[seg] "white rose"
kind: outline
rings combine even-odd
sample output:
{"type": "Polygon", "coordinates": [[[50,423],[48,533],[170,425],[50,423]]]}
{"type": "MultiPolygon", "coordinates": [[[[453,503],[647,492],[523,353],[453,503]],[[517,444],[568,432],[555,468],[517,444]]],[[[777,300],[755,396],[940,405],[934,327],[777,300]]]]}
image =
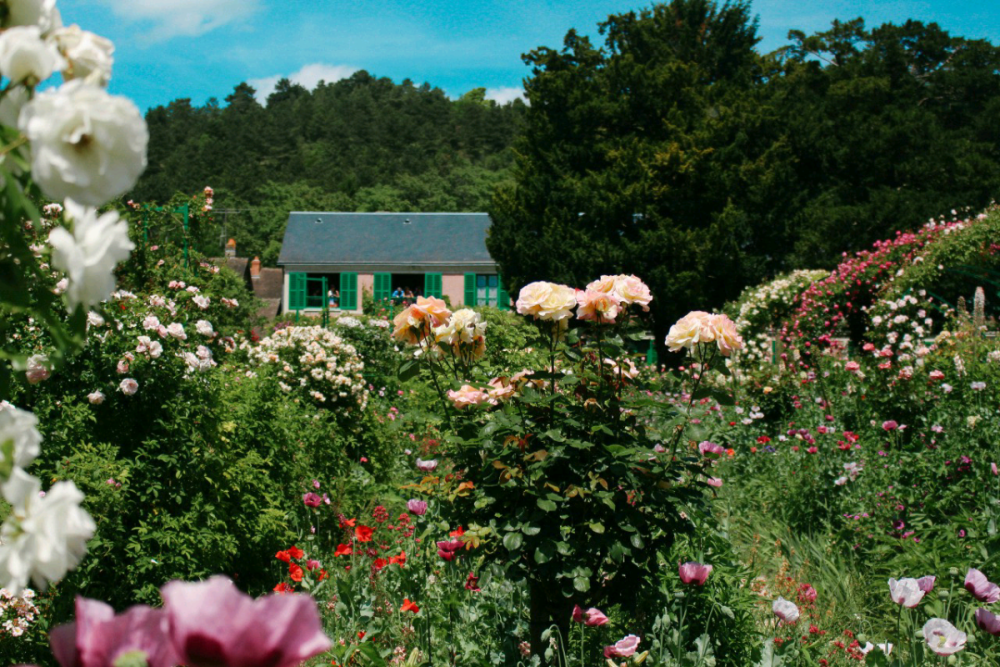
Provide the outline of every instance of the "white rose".
{"type": "Polygon", "coordinates": [[[572,310],[577,306],[576,292],[573,288],[563,285],[539,281],[526,285],[520,292],[516,304],[517,312],[523,315],[531,315],[540,320],[555,321],[565,320],[572,317],[572,310]]]}
{"type": "Polygon", "coordinates": [[[104,318],[99,314],[91,310],[88,314],[87,319],[88,325],[96,327],[103,326],[105,322],[104,318]]]}
{"type": "Polygon", "coordinates": [[[56,6],[56,0],[5,0],[7,11],[5,27],[22,26],[38,26],[44,35],[62,26],[61,16],[56,6]]]}
{"type": "Polygon", "coordinates": [[[99,391],[94,391],[87,396],[89,402],[93,405],[99,405],[103,403],[105,399],[105,395],[99,391]]]}
{"type": "Polygon", "coordinates": [[[204,310],[208,308],[211,300],[207,297],[202,296],[195,296],[192,300],[200,309],[204,310]]]}
{"type": "Polygon", "coordinates": [[[23,26],[10,28],[0,33],[0,72],[14,84],[24,83],[30,87],[49,78],[55,69],[63,65],[63,61],[55,47],[42,39],[38,26],[23,26]]]}
{"type": "Polygon", "coordinates": [[[163,349],[161,343],[157,341],[151,341],[148,347],[148,352],[150,357],[154,359],[158,358],[162,355],[163,349]]]}
{"type": "Polygon", "coordinates": [[[81,30],[77,24],[54,31],[51,36],[60,52],[67,62],[67,66],[63,73],[64,80],[83,79],[100,86],[106,86],[110,79],[113,62],[114,44],[109,40],[90,32],[81,30]]]}
{"type": "Polygon", "coordinates": [[[205,320],[199,320],[196,324],[196,329],[197,333],[203,336],[210,338],[214,337],[215,333],[213,327],[211,323],[205,320]]]}
{"type": "Polygon", "coordinates": [[[81,304],[91,306],[109,298],[114,290],[115,282],[113,271],[117,263],[126,259],[135,245],[128,239],[128,224],[120,219],[117,212],[111,211],[98,217],[96,209],[82,206],[71,200],[66,200],[66,215],[73,223],[73,233],[62,227],[54,228],[48,237],[53,249],[52,262],[54,267],[67,273],[69,280],[66,295],[70,310],[81,304]]]}
{"type": "Polygon", "coordinates": [[[40,493],[40,481],[25,474],[25,492],[0,530],[0,584],[16,593],[26,586],[30,580],[43,591],[49,582],[58,580],[79,563],[86,551],[86,543],[93,535],[96,527],[92,519],[80,506],[84,497],[72,481],[56,483],[43,497],[40,493]]]}
{"type": "Polygon", "coordinates": [[[127,378],[122,380],[119,386],[120,390],[127,395],[130,396],[134,395],[138,389],[138,383],[135,379],[127,378]]]}
{"type": "Polygon", "coordinates": [[[142,325],[145,330],[156,330],[161,326],[159,321],[157,317],[153,315],[149,315],[144,318],[142,325]]]}
{"type": "Polygon", "coordinates": [[[19,409],[4,401],[0,405],[0,470],[8,466],[27,467],[40,453],[41,434],[37,429],[38,420],[33,413],[19,409]],[[13,458],[9,461],[5,458],[9,455],[13,458]],[[13,444],[4,445],[9,442],[13,444]]]}
{"type": "Polygon", "coordinates": [[[30,384],[36,384],[49,378],[52,373],[48,365],[48,358],[44,355],[37,354],[29,357],[27,361],[26,378],[30,384]]]}
{"type": "Polygon", "coordinates": [[[703,311],[692,311],[672,325],[664,342],[672,352],[676,352],[683,348],[691,349],[699,343],[711,342],[715,340],[715,332],[711,326],[711,315],[703,311]]]}
{"type": "Polygon", "coordinates": [[[99,206],[131,189],[146,166],[146,152],[149,136],[145,121],[134,103],[123,97],[109,95],[104,89],[80,80],[73,80],[56,89],[42,92],[24,106],[19,119],[19,127],[30,141],[32,149],[32,173],[46,197],[58,200],[73,199],[84,204],[99,206]]]}

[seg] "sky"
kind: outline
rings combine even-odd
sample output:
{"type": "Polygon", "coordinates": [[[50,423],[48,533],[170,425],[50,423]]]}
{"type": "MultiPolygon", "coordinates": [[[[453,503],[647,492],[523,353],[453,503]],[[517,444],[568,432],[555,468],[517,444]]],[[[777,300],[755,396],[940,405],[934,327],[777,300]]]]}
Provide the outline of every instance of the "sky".
{"type": "MultiPolygon", "coordinates": [[[[489,98],[504,102],[521,94],[523,78],[531,74],[519,56],[539,46],[560,47],[569,28],[597,38],[596,26],[610,14],[644,8],[651,3],[629,0],[122,0],[58,0],[64,21],[111,39],[116,47],[111,93],[129,96],[143,110],[186,97],[199,106],[214,96],[222,103],[238,83],[246,81],[255,87],[262,102],[279,77],[287,77],[312,89],[321,79],[331,83],[360,69],[399,82],[407,78],[418,84],[429,82],[455,98],[474,88],[485,87],[489,98]]],[[[801,29],[808,33],[827,28],[832,20],[863,17],[869,26],[911,18],[937,23],[955,35],[1000,43],[1000,0],[754,0],[752,10],[759,18],[760,49],[767,52],[785,44],[788,30],[801,29]]]]}

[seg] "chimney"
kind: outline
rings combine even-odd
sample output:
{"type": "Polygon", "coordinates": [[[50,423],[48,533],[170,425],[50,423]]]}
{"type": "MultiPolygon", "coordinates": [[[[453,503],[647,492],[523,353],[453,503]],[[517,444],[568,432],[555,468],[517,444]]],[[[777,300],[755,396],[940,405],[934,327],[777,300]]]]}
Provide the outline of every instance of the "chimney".
{"type": "Polygon", "coordinates": [[[226,244],[225,253],[225,258],[236,258],[236,243],[234,238],[230,238],[226,244]]]}
{"type": "Polygon", "coordinates": [[[251,280],[257,280],[260,278],[261,264],[259,257],[255,257],[252,261],[250,265],[250,272],[251,280]]]}

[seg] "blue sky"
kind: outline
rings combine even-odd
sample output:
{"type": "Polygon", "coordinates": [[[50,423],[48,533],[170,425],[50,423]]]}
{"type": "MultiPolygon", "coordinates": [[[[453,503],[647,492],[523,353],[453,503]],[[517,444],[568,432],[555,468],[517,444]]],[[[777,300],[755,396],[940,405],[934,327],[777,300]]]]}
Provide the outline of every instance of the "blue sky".
{"type": "MultiPolygon", "coordinates": [[[[264,92],[282,75],[312,87],[321,79],[333,81],[360,69],[399,81],[408,78],[418,83],[429,82],[455,97],[475,87],[486,87],[490,96],[503,101],[516,95],[528,71],[519,55],[540,45],[559,47],[568,28],[596,36],[596,24],[611,14],[650,5],[629,0],[350,0],[58,0],[64,21],[110,38],[116,46],[112,92],[132,97],[142,110],[185,96],[202,105],[210,96],[223,100],[240,81],[249,81],[264,92]]],[[[783,46],[789,29],[824,30],[832,20],[863,16],[869,25],[912,18],[937,22],[954,34],[1000,43],[1000,15],[996,0],[755,0],[753,10],[759,17],[763,51],[783,46]]]]}

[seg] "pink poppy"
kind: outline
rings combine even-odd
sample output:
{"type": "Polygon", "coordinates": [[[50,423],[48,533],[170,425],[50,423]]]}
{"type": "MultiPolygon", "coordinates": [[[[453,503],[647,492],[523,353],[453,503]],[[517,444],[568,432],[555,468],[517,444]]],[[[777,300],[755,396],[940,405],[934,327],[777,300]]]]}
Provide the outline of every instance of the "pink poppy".
{"type": "Polygon", "coordinates": [[[1000,618],[985,608],[978,608],[975,614],[975,621],[978,627],[992,635],[996,636],[1000,636],[1000,618]]]}
{"type": "Polygon", "coordinates": [[[964,584],[965,588],[975,597],[982,602],[991,604],[1000,600],[1000,588],[994,583],[990,582],[982,572],[976,569],[972,568],[967,573],[964,584]]]}
{"type": "Polygon", "coordinates": [[[465,544],[460,540],[455,539],[450,541],[440,541],[436,543],[438,548],[438,556],[447,561],[452,561],[456,556],[456,554],[465,544]]]}
{"type": "Polygon", "coordinates": [[[309,658],[329,650],[333,644],[324,634],[315,601],[307,595],[291,594],[264,597],[256,600],[240,592],[227,577],[215,576],[203,582],[187,583],[173,580],[161,589],[171,640],[179,655],[179,662],[194,667],[295,667],[309,658]]]}
{"type": "Polygon", "coordinates": [[[698,444],[699,451],[703,455],[713,454],[720,455],[725,454],[725,448],[709,441],[704,441],[698,444]]]}
{"type": "Polygon", "coordinates": [[[621,640],[610,646],[606,646],[604,650],[604,656],[607,658],[622,657],[629,657],[633,655],[637,649],[640,642],[640,638],[630,634],[621,640]]]}
{"type": "Polygon", "coordinates": [[[890,420],[883,422],[882,427],[885,431],[890,431],[898,429],[898,423],[894,420],[890,420]]]}
{"type": "Polygon", "coordinates": [[[688,584],[694,584],[700,586],[704,585],[714,566],[711,565],[694,562],[688,562],[679,566],[679,576],[683,583],[688,584]]]}
{"type": "Polygon", "coordinates": [[[167,629],[167,616],[163,611],[145,606],[136,606],[119,615],[115,615],[113,608],[102,602],[77,596],[75,622],[55,627],[49,635],[53,655],[62,667],[105,667],[112,664],[126,653],[140,652],[144,654],[148,667],[172,667],[180,662],[169,640],[167,629]]]}
{"type": "Polygon", "coordinates": [[[314,493],[310,492],[303,495],[302,499],[304,504],[308,507],[313,508],[318,508],[322,503],[322,498],[314,493]]]}
{"type": "Polygon", "coordinates": [[[936,576],[925,576],[917,579],[917,584],[920,589],[926,593],[931,592],[934,588],[936,580],[936,576]]]}
{"type": "Polygon", "coordinates": [[[410,513],[417,515],[422,515],[426,514],[427,508],[428,506],[426,501],[415,499],[410,499],[407,503],[407,508],[410,513]]]}

